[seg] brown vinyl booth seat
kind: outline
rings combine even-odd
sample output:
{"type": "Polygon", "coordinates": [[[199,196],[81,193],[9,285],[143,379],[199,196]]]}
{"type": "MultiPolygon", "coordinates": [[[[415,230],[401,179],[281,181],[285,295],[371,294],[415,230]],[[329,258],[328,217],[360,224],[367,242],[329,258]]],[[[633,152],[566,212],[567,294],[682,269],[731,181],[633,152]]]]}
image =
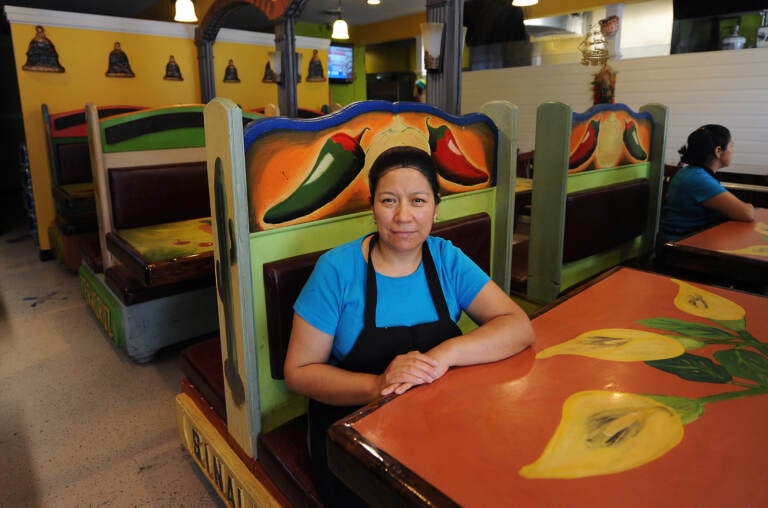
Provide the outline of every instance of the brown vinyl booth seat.
{"type": "MultiPolygon", "coordinates": [[[[505,102],[492,103],[483,108],[490,113],[452,117],[430,106],[373,101],[355,104],[306,126],[301,121],[274,117],[255,122],[245,133],[246,160],[238,160],[240,134],[236,129],[224,139],[208,142],[211,189],[215,210],[216,255],[220,321],[220,358],[205,349],[215,347],[217,340],[188,349],[181,355],[186,381],[176,403],[185,408],[185,399],[211,410],[207,414],[220,425],[226,421],[226,441],[243,461],[251,471],[263,471],[294,506],[319,506],[306,445],[306,399],[284,389],[283,367],[293,320],[293,304],[320,255],[331,247],[373,231],[367,200],[339,201],[339,206],[354,207],[307,218],[299,216],[284,225],[271,225],[263,220],[267,208],[259,203],[259,188],[271,188],[270,176],[281,182],[285,165],[274,155],[282,149],[293,165],[310,167],[318,152],[305,152],[305,160],[294,159],[301,148],[298,141],[313,142],[321,153],[324,141],[344,133],[367,132],[364,147],[373,154],[396,144],[419,141],[416,129],[441,123],[458,132],[461,125],[472,125],[458,139],[459,145],[475,138],[486,145],[485,153],[493,154],[487,170],[496,177],[473,187],[448,187],[432,234],[450,239],[506,289],[508,283],[513,202],[515,147],[497,145],[497,136],[484,137],[489,127],[504,132],[504,139],[515,139],[511,132],[517,109],[505,102]],[[411,126],[392,138],[392,125],[402,127],[401,121],[411,126]],[[225,234],[216,233],[224,225],[225,234]],[[375,144],[383,139],[385,146],[375,144]]],[[[236,125],[240,109],[226,99],[216,99],[206,107],[206,130],[221,132],[223,125],[236,125]]],[[[182,435],[188,447],[195,445],[184,429],[202,427],[199,421],[186,422],[191,416],[180,408],[182,435]]],[[[460,326],[473,326],[462,320],[460,326]]],[[[365,182],[363,168],[360,182],[365,182]]]]}
{"type": "Polygon", "coordinates": [[[515,244],[512,263],[511,294],[528,312],[534,312],[542,305],[552,302],[567,289],[581,283],[618,264],[632,261],[652,255],[660,211],[664,145],[668,112],[666,107],[657,104],[645,105],[636,113],[623,104],[603,104],[595,106],[583,113],[573,113],[570,107],[561,103],[545,103],[538,107],[529,240],[515,244]]]}
{"type": "MultiPolygon", "coordinates": [[[[66,234],[97,230],[95,203],[93,195],[93,181],[89,151],[85,110],[81,109],[51,114],[46,103],[41,106],[47,141],[52,189],[58,221],[66,234]]],[[[96,108],[100,120],[116,115],[143,109],[139,106],[100,106],[96,108]]]]}
{"type": "MultiPolygon", "coordinates": [[[[95,233],[98,229],[93,187],[92,172],[89,150],[86,118],[84,109],[55,113],[50,112],[47,104],[42,104],[41,108],[46,137],[51,182],[55,213],[55,219],[49,230],[52,245],[57,255],[68,270],[76,273],[81,262],[82,255],[97,271],[101,270],[101,263],[97,237],[95,233]]],[[[96,107],[99,119],[143,109],[138,106],[115,105],[96,107]]]]}

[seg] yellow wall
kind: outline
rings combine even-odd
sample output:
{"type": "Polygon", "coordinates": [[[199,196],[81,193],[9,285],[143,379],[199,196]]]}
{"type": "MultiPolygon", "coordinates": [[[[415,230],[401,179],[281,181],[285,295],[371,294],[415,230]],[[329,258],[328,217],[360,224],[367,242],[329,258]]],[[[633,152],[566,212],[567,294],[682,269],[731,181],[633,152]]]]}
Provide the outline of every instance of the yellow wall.
{"type": "Polygon", "coordinates": [[[32,72],[23,70],[28,44],[34,35],[34,27],[30,25],[12,25],[11,29],[26,140],[28,149],[40,249],[51,249],[46,230],[54,218],[54,206],[52,198],[48,155],[40,105],[46,103],[51,113],[83,108],[87,101],[99,105],[135,104],[146,106],[200,102],[196,49],[193,41],[184,39],[45,26],[46,34],[56,47],[61,65],[67,70],[63,73],[32,72]],[[135,78],[111,78],[105,76],[108,65],[108,57],[115,41],[119,41],[129,59],[135,78]],[[182,82],[162,80],[170,53],[174,55],[184,78],[182,82]]]}
{"type": "MultiPolygon", "coordinates": [[[[12,23],[11,32],[32,181],[40,249],[47,250],[51,248],[46,229],[53,221],[55,213],[51,190],[48,155],[40,106],[45,102],[52,114],[82,108],[87,101],[99,105],[125,105],[157,106],[201,102],[197,51],[192,38],[172,37],[47,26],[44,31],[56,48],[64,73],[33,72],[23,70],[29,41],[35,36],[34,25],[12,23]],[[106,78],[109,54],[118,40],[128,56],[135,78],[106,78]],[[180,67],[184,82],[163,80],[166,62],[172,53],[180,67]]],[[[215,87],[217,95],[231,98],[245,110],[277,102],[276,84],[261,83],[269,47],[218,41],[214,46],[215,87]],[[235,84],[223,83],[224,70],[230,57],[234,59],[241,83],[235,84]]],[[[310,83],[302,81],[297,90],[299,106],[318,110],[329,101],[328,82],[310,83]]],[[[312,49],[299,49],[303,54],[304,80],[312,49]]],[[[327,69],[327,51],[322,50],[319,54],[327,69]]]]}
{"type": "MultiPolygon", "coordinates": [[[[246,110],[264,106],[269,103],[277,105],[278,100],[276,83],[262,83],[269,52],[275,49],[271,47],[249,45],[226,42],[216,42],[213,47],[216,96],[229,98],[246,110]],[[238,72],[240,83],[224,83],[223,79],[229,59],[233,60],[238,72]]],[[[298,106],[319,111],[323,105],[328,104],[328,82],[306,82],[309,63],[313,50],[300,48],[296,51],[302,55],[301,82],[297,84],[298,106]]],[[[327,70],[327,50],[318,50],[318,55],[323,63],[323,68],[327,70]]]]}
{"type": "Polygon", "coordinates": [[[415,45],[413,42],[407,43],[401,42],[380,45],[366,46],[365,64],[366,72],[371,73],[389,72],[416,71],[415,54],[415,45]]]}
{"type": "Polygon", "coordinates": [[[378,43],[411,38],[420,35],[420,23],[426,22],[426,9],[424,12],[391,20],[354,27],[349,28],[351,41],[356,45],[368,45],[378,43]]]}

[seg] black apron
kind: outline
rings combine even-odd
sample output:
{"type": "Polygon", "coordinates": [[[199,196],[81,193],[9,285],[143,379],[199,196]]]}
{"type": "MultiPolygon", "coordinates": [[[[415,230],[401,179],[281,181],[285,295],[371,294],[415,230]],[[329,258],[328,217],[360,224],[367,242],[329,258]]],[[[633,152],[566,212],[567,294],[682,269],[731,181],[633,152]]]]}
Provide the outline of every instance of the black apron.
{"type": "MultiPolygon", "coordinates": [[[[374,234],[369,242],[364,317],[364,327],[350,352],[338,365],[341,369],[378,375],[384,372],[395,356],[417,350],[424,353],[446,340],[461,335],[461,330],[451,318],[431,254],[425,240],[422,250],[422,261],[432,300],[438,315],[438,321],[410,326],[376,327],[377,292],[375,272],[371,254],[379,235],[374,234]]],[[[363,502],[343,485],[330,471],[327,464],[326,441],[327,431],[333,423],[357,410],[361,406],[332,406],[309,399],[309,438],[314,478],[321,498],[327,507],[366,506],[363,502]]]]}

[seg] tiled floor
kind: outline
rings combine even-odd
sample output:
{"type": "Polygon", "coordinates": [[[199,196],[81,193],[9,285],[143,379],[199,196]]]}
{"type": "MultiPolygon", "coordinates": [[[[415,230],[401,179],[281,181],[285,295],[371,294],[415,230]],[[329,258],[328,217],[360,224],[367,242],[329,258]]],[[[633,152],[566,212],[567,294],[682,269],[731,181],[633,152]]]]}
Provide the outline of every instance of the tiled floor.
{"type": "Polygon", "coordinates": [[[70,507],[93,506],[137,507],[220,507],[225,506],[198,473],[189,455],[183,450],[176,424],[173,401],[179,386],[178,349],[161,353],[153,362],[138,366],[107,340],[79,294],[77,278],[55,261],[39,262],[38,253],[22,217],[9,222],[8,213],[0,227],[0,507],[70,507]]]}

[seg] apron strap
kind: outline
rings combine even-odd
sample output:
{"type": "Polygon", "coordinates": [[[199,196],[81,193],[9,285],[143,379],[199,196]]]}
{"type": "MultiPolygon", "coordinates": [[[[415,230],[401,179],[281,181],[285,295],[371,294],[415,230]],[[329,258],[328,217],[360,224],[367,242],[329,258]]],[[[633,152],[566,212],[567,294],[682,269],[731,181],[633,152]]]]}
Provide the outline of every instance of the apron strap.
{"type": "MultiPolygon", "coordinates": [[[[431,253],[425,239],[422,249],[422,261],[430,293],[438,315],[438,320],[442,320],[447,319],[452,321],[431,253]]],[[[372,252],[374,245],[378,239],[378,233],[374,233],[369,243],[368,256],[368,262],[366,278],[366,297],[364,315],[364,326],[367,328],[376,328],[375,315],[377,303],[377,296],[375,270],[372,259],[372,252]]]]}

